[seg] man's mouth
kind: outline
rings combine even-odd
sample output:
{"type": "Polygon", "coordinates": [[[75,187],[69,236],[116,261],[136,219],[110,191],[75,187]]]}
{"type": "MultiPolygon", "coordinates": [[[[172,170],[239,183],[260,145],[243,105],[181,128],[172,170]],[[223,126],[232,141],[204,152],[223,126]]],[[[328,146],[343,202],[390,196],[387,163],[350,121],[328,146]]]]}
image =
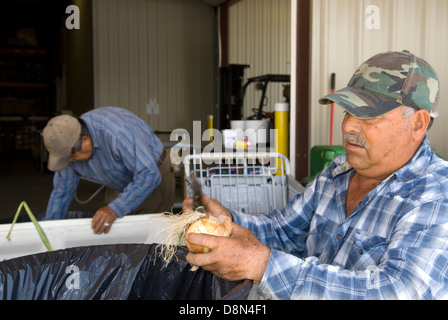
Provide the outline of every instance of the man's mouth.
{"type": "Polygon", "coordinates": [[[345,142],[350,146],[357,148],[364,148],[366,147],[366,143],[364,139],[357,134],[351,133],[345,133],[344,136],[344,142],[345,142]]]}
{"type": "Polygon", "coordinates": [[[364,147],[359,144],[349,141],[347,141],[348,144],[356,147],[364,147]]]}

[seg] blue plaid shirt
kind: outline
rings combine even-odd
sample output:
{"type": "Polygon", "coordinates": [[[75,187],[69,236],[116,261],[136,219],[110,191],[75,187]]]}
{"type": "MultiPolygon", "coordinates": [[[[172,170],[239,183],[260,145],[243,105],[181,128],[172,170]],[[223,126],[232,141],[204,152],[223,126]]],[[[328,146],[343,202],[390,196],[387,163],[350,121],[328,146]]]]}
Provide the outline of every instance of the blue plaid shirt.
{"type": "Polygon", "coordinates": [[[118,198],[109,204],[112,210],[120,217],[137,208],[161,182],[161,176],[157,164],[163,149],[163,145],[148,125],[135,115],[124,109],[112,107],[102,107],[83,114],[81,118],[86,124],[92,139],[94,151],[92,156],[89,160],[82,162],[74,161],[65,169],[54,174],[53,182],[54,186],[47,208],[45,220],[65,218],[67,214],[81,177],[90,179],[115,190],[123,191],[118,198]]]}
{"type": "Polygon", "coordinates": [[[346,161],[345,154],[336,159],[311,182],[303,193],[298,195],[282,210],[259,216],[246,215],[233,212],[235,222],[249,229],[266,245],[271,248],[271,255],[263,278],[258,289],[258,294],[270,299],[448,299],[448,164],[431,151],[427,137],[410,162],[387,178],[366,196],[350,216],[346,219],[346,199],[348,186],[354,171],[346,161]]]}

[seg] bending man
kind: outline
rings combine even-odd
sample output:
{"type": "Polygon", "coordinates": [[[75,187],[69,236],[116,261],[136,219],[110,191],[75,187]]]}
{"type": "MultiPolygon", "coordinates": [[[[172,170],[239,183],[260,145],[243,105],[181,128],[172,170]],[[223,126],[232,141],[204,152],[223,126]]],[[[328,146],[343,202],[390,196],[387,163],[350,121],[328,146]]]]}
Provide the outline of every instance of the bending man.
{"type": "Polygon", "coordinates": [[[68,115],[58,116],[50,120],[43,132],[44,143],[49,153],[48,169],[55,172],[53,181],[54,187],[48,203],[45,219],[62,219],[66,217],[81,177],[87,178],[106,186],[106,205],[97,210],[92,220],[92,227],[95,233],[107,233],[116,219],[128,214],[143,213],[157,213],[171,210],[174,201],[175,183],[170,161],[161,142],[145,122],[127,110],[113,107],[103,107],[86,112],[79,118],[68,115]]]}

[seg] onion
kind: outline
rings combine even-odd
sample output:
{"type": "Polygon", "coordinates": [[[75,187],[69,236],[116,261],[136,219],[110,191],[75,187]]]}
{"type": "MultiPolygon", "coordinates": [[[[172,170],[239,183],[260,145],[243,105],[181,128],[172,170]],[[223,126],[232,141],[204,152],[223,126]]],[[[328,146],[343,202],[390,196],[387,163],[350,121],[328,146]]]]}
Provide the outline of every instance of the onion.
{"type": "MultiPolygon", "coordinates": [[[[203,218],[191,224],[186,230],[185,235],[192,233],[206,234],[224,237],[229,237],[231,233],[232,229],[231,224],[231,219],[226,216],[221,216],[218,218],[212,216],[203,218]]],[[[186,245],[191,252],[196,253],[207,253],[211,251],[211,249],[206,247],[193,244],[189,242],[184,238],[186,245]]]]}
{"type": "MultiPolygon", "coordinates": [[[[206,253],[212,250],[209,248],[192,244],[185,239],[185,235],[189,233],[199,233],[225,237],[229,237],[232,230],[231,218],[223,215],[218,218],[212,216],[208,217],[206,215],[202,210],[196,210],[191,212],[187,212],[180,215],[168,213],[168,217],[172,220],[168,227],[160,231],[166,234],[166,239],[161,242],[156,248],[158,251],[161,258],[165,261],[166,265],[170,262],[177,252],[177,247],[184,241],[189,250],[194,253],[206,253]]],[[[192,266],[191,271],[197,270],[198,266],[192,266]]]]}

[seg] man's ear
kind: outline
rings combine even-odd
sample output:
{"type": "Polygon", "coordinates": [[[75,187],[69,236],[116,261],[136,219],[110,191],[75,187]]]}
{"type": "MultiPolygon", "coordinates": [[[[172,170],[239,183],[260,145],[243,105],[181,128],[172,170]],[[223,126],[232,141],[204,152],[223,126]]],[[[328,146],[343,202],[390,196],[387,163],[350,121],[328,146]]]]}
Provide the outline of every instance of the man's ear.
{"type": "Polygon", "coordinates": [[[415,112],[413,119],[413,126],[414,140],[419,141],[423,140],[426,133],[431,119],[430,115],[428,111],[424,109],[420,109],[415,112]]]}
{"type": "Polygon", "coordinates": [[[83,149],[84,151],[89,150],[90,152],[92,148],[93,150],[93,144],[90,136],[88,135],[84,135],[86,136],[82,136],[82,143],[83,149]]]}

